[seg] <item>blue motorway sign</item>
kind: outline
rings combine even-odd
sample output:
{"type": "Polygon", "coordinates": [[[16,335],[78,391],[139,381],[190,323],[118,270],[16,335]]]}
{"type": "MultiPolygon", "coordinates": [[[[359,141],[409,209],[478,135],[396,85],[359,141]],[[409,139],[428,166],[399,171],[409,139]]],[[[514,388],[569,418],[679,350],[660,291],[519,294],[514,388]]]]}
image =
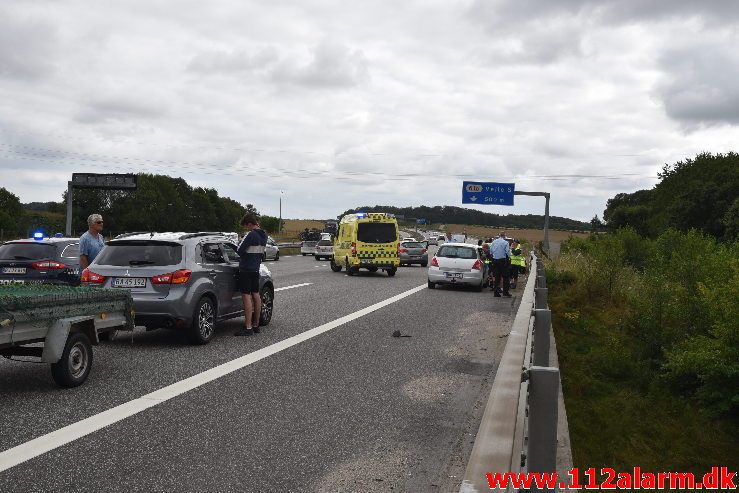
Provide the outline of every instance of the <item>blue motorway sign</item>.
{"type": "Polygon", "coordinates": [[[497,205],[514,206],[514,201],[515,183],[501,183],[481,182],[463,181],[462,202],[464,204],[497,205]]]}
{"type": "Polygon", "coordinates": [[[422,225],[426,224],[426,219],[424,218],[420,218],[416,220],[416,222],[418,225],[422,225]]]}

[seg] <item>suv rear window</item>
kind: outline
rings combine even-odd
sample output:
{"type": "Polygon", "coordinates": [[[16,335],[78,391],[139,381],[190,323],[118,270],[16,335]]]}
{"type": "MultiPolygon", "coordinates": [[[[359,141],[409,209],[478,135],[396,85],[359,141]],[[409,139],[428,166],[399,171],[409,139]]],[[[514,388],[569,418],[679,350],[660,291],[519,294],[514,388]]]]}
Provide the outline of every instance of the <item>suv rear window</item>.
{"type": "Polygon", "coordinates": [[[101,265],[124,266],[144,265],[165,266],[175,265],[180,263],[182,259],[182,245],[175,243],[148,241],[123,241],[123,242],[108,243],[95,259],[95,263],[101,265]]]}
{"type": "Polygon", "coordinates": [[[329,240],[321,240],[316,244],[319,246],[331,246],[333,243],[329,240]]]}
{"type": "Polygon", "coordinates": [[[466,247],[456,246],[452,246],[442,245],[436,255],[438,257],[454,258],[467,259],[477,259],[477,253],[475,249],[466,247]]]}
{"type": "Polygon", "coordinates": [[[397,234],[395,224],[391,223],[373,223],[361,223],[358,225],[357,236],[358,241],[366,243],[389,243],[397,241],[397,234]]]}
{"type": "Polygon", "coordinates": [[[31,260],[50,259],[55,257],[56,253],[56,247],[52,245],[41,243],[8,243],[0,246],[0,260],[31,260]]]}

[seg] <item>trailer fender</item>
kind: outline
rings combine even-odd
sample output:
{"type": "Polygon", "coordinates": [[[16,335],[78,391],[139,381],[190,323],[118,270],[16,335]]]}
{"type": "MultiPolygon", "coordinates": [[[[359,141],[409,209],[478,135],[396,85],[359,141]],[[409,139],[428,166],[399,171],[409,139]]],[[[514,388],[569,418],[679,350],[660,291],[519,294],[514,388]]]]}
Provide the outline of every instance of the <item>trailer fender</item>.
{"type": "Polygon", "coordinates": [[[68,337],[71,332],[82,332],[87,336],[93,345],[98,344],[98,337],[94,322],[94,316],[84,316],[57,320],[52,324],[48,331],[45,339],[42,357],[42,362],[49,363],[55,363],[59,361],[63,353],[68,337]]]}

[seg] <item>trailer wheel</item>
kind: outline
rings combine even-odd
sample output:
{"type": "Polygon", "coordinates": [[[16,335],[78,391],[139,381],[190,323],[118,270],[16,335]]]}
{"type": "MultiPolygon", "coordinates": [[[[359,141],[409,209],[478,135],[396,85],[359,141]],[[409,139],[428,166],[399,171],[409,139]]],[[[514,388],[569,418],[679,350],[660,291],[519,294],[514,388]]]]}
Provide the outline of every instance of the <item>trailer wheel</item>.
{"type": "Polygon", "coordinates": [[[84,333],[78,332],[70,333],[60,360],[58,362],[51,364],[51,371],[53,379],[59,386],[66,387],[76,387],[83,383],[89,375],[93,361],[92,346],[89,339],[84,333]]]}

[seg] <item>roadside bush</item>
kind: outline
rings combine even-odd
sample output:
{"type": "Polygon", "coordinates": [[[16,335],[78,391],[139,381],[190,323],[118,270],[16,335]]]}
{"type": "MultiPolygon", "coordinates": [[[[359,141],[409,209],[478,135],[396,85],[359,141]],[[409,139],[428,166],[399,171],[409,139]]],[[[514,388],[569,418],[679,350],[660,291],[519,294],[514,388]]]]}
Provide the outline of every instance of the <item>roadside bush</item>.
{"type": "Polygon", "coordinates": [[[739,407],[739,257],[735,256],[726,267],[729,272],[729,277],[719,288],[709,287],[701,283],[698,287],[700,300],[706,308],[708,322],[706,334],[700,333],[685,339],[666,351],[666,361],[663,367],[666,377],[672,384],[692,393],[711,409],[721,413],[738,413],[739,407]]]}

